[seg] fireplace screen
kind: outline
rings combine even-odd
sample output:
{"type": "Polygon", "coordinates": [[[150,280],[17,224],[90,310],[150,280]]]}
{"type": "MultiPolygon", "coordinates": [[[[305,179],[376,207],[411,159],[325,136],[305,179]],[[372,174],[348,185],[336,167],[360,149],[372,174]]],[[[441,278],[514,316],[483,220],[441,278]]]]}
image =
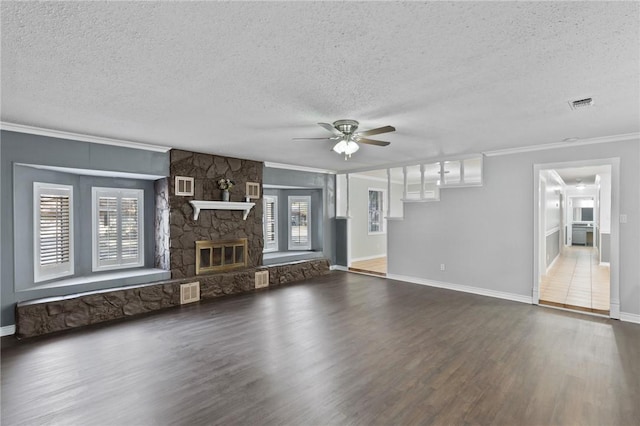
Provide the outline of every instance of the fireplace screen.
{"type": "Polygon", "coordinates": [[[221,241],[196,241],[196,274],[219,271],[224,271],[232,269],[246,267],[247,263],[247,238],[242,239],[221,241]]]}

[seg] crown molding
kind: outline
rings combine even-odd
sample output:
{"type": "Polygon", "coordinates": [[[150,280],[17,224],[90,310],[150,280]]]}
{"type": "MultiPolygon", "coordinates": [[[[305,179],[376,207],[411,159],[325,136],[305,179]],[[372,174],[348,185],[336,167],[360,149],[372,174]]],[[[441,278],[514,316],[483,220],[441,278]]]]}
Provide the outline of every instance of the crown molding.
{"type": "Polygon", "coordinates": [[[317,173],[330,174],[336,174],[336,170],[331,170],[315,168],[304,166],[293,165],[280,163],[268,162],[264,162],[264,166],[270,168],[275,168],[289,170],[301,171],[317,173]]]}
{"type": "MultiPolygon", "coordinates": [[[[366,180],[385,182],[388,182],[388,178],[384,178],[380,177],[370,176],[362,174],[355,173],[348,173],[346,174],[350,177],[348,178],[354,178],[366,180]]],[[[396,184],[403,184],[404,182],[393,180],[391,180],[391,183],[396,184]]]]}
{"type": "Polygon", "coordinates": [[[598,137],[578,140],[573,142],[567,141],[513,148],[509,148],[484,152],[483,154],[488,157],[508,155],[538,151],[564,148],[597,144],[619,142],[637,139],[640,140],[640,132],[622,134],[602,137],[598,137]]]}
{"type": "Polygon", "coordinates": [[[37,127],[1,121],[0,124],[0,129],[15,132],[64,139],[123,147],[158,152],[166,152],[172,148],[170,147],[143,143],[123,140],[89,135],[37,127]]]}

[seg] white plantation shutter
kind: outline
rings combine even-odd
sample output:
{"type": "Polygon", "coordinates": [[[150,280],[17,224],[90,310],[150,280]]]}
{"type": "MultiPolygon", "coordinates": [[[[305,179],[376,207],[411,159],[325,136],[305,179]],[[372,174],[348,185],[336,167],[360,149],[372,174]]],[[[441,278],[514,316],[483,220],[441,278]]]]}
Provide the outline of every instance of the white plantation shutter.
{"type": "Polygon", "coordinates": [[[72,275],[74,271],[73,253],[72,190],[72,186],[34,182],[34,283],[64,276],[72,275]]]}
{"type": "Polygon", "coordinates": [[[93,205],[93,227],[94,237],[93,270],[95,271],[128,267],[144,266],[143,237],[143,190],[127,190],[108,188],[100,188],[94,187],[92,191],[93,205]]]}
{"type": "Polygon", "coordinates": [[[311,201],[309,196],[288,196],[289,216],[289,249],[307,250],[311,250],[311,245],[310,210],[310,205],[311,201]]]}
{"type": "Polygon", "coordinates": [[[122,229],[121,235],[122,239],[122,264],[132,263],[130,262],[136,263],[140,257],[139,244],[139,225],[138,221],[139,215],[138,202],[138,198],[123,197],[121,201],[121,207],[122,229]]]}
{"type": "Polygon", "coordinates": [[[98,235],[98,256],[100,265],[117,264],[118,258],[118,233],[117,229],[118,213],[118,200],[116,196],[102,196],[97,199],[99,212],[98,235]]]}
{"type": "Polygon", "coordinates": [[[264,234],[265,242],[264,251],[276,251],[278,248],[278,238],[277,215],[277,196],[268,196],[264,195],[264,234]]]}

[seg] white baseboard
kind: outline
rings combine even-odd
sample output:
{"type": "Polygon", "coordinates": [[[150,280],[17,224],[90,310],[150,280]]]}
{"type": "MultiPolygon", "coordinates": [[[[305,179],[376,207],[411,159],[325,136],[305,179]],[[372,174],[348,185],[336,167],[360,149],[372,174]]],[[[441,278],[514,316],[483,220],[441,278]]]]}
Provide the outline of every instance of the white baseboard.
{"type": "Polygon", "coordinates": [[[622,312],[620,314],[620,320],[622,321],[640,324],[640,315],[622,312]]]}
{"type": "Polygon", "coordinates": [[[613,319],[620,319],[620,301],[618,300],[612,299],[610,302],[610,313],[609,317],[613,319]]]}
{"type": "Polygon", "coordinates": [[[0,327],[0,336],[2,336],[2,337],[11,335],[15,334],[16,328],[16,326],[14,325],[10,325],[8,326],[4,326],[0,327]]]}
{"type": "Polygon", "coordinates": [[[349,259],[352,264],[353,262],[369,260],[375,259],[383,257],[386,257],[387,255],[386,253],[381,253],[383,254],[371,255],[373,256],[368,256],[356,258],[349,259]]]}
{"type": "Polygon", "coordinates": [[[599,265],[602,266],[610,266],[610,262],[600,262],[599,265]]]}
{"type": "Polygon", "coordinates": [[[348,268],[344,266],[340,265],[330,265],[330,270],[335,270],[348,272],[348,268]]]}
{"type": "Polygon", "coordinates": [[[482,288],[436,281],[413,277],[391,274],[387,274],[387,279],[390,279],[434,287],[469,293],[508,300],[529,304],[533,303],[532,297],[510,293],[503,292],[482,288]]]}
{"type": "Polygon", "coordinates": [[[560,258],[560,254],[559,252],[550,264],[546,269],[545,273],[548,273],[552,268],[555,265],[556,261],[560,258]]]}

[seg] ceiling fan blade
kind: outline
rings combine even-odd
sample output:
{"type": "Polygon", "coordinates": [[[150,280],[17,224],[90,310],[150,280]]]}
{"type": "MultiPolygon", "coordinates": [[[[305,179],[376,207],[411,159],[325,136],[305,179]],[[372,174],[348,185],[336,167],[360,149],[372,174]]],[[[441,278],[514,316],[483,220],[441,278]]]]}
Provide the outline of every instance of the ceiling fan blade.
{"type": "Polygon", "coordinates": [[[385,126],[383,127],[377,128],[365,131],[359,132],[356,133],[357,136],[368,136],[385,133],[392,132],[396,130],[393,126],[385,126]]]}
{"type": "Polygon", "coordinates": [[[356,143],[361,143],[374,145],[379,146],[387,146],[391,143],[390,142],[384,141],[374,140],[366,138],[359,138],[355,140],[358,142],[356,143]]]}
{"type": "Polygon", "coordinates": [[[326,123],[316,123],[319,125],[329,131],[338,136],[343,136],[343,133],[336,129],[332,124],[326,123]]]}
{"type": "Polygon", "coordinates": [[[329,140],[332,138],[326,137],[324,138],[292,138],[292,140],[329,140]]]}
{"type": "Polygon", "coordinates": [[[341,138],[339,137],[325,137],[323,138],[292,138],[292,140],[303,140],[307,141],[320,140],[336,140],[341,138]]]}

